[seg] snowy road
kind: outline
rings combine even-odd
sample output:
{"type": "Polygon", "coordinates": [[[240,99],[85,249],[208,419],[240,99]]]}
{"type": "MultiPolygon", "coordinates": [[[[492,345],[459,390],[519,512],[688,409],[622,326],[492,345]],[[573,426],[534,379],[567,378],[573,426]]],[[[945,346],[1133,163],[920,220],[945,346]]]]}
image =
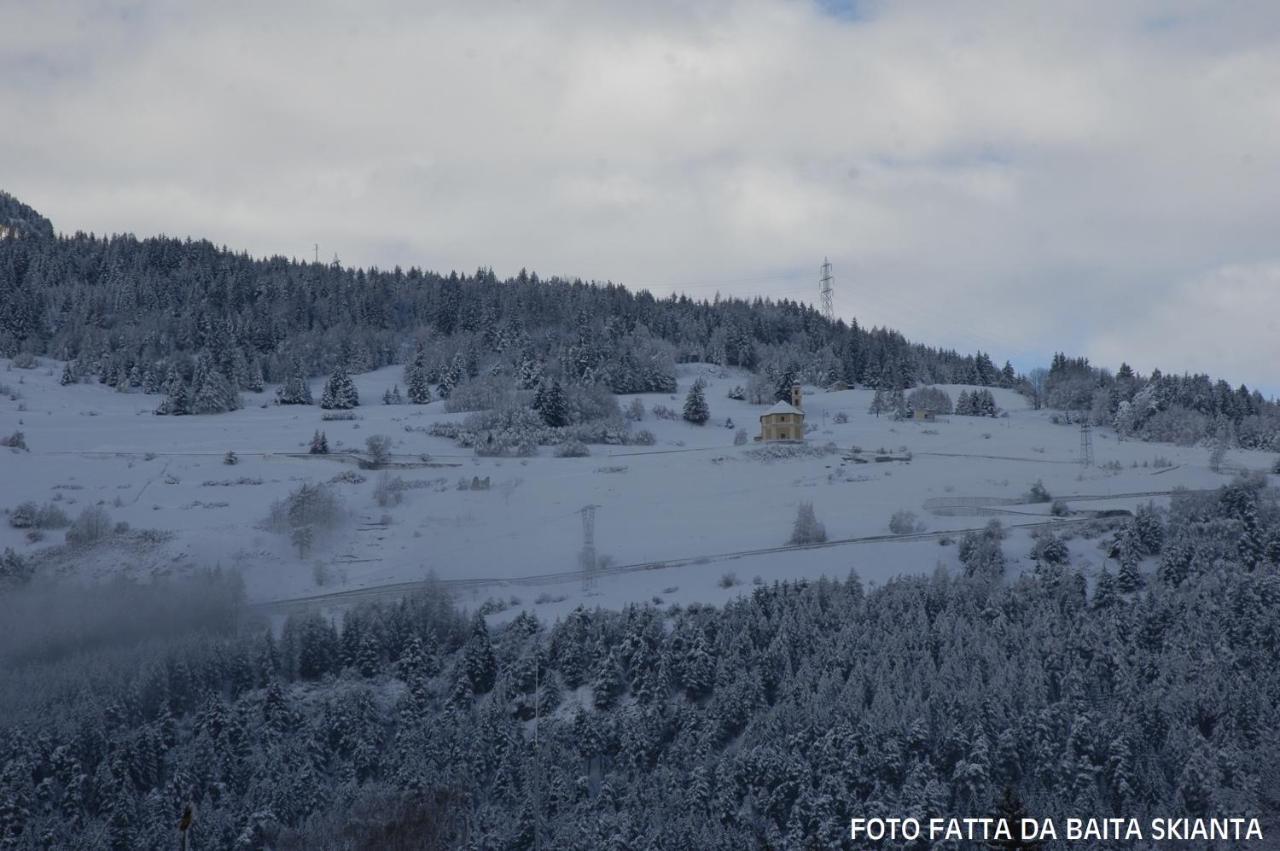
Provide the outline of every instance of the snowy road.
{"type": "MultiPolygon", "coordinates": [[[[280,614],[334,606],[345,606],[367,601],[393,600],[431,585],[453,588],[464,588],[549,585],[581,581],[585,575],[579,569],[518,577],[492,578],[440,579],[394,583],[308,596],[259,602],[252,607],[267,614],[280,614]]],[[[953,537],[983,530],[983,526],[898,535],[888,534],[847,538],[809,545],[788,545],[611,566],[595,573],[596,580],[635,572],[663,570],[693,565],[701,565],[790,552],[825,549],[860,544],[908,542],[953,537]]],[[[1065,528],[1090,522],[1092,517],[1069,519],[1054,519],[1036,522],[1007,524],[1007,528],[1028,530],[1048,527],[1065,528]]]]}

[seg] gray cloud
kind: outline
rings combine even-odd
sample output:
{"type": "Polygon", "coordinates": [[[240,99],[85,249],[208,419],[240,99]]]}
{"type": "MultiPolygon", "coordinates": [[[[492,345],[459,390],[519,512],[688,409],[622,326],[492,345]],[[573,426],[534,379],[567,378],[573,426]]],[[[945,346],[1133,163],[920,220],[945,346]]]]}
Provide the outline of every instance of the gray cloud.
{"type": "Polygon", "coordinates": [[[919,4],[473,2],[420,4],[395,0],[200,4],[58,0],[0,11],[0,111],[16,130],[0,135],[4,186],[51,216],[60,229],[201,235],[260,254],[308,255],[313,242],[348,263],[563,273],[668,289],[813,298],[822,255],[836,263],[838,311],[868,324],[890,324],[923,341],[1014,356],[1026,365],[1059,347],[1114,365],[1206,370],[1276,391],[1280,341],[1261,309],[1274,301],[1280,195],[1280,16],[1273,3],[1210,4],[1202,2],[919,4]]]}

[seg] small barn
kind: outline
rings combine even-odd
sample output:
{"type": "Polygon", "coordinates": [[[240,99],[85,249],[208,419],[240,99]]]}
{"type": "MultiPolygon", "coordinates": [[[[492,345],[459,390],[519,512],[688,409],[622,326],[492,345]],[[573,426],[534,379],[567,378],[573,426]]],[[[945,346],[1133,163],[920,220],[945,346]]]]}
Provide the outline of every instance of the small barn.
{"type": "Polygon", "coordinates": [[[760,415],[761,430],[758,441],[794,441],[803,440],[805,435],[804,424],[805,415],[802,409],[802,393],[799,385],[794,385],[791,392],[791,402],[779,401],[760,415]]]}
{"type": "Polygon", "coordinates": [[[926,408],[915,408],[913,411],[913,420],[920,422],[936,422],[936,416],[935,412],[926,408]]]}

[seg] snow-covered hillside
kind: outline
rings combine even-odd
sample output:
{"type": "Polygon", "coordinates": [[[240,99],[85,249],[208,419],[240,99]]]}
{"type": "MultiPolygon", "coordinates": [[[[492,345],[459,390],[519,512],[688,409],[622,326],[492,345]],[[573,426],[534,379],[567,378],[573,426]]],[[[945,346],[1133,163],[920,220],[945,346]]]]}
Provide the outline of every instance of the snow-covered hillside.
{"type": "MultiPolygon", "coordinates": [[[[494,597],[554,618],[582,602],[613,606],[630,601],[721,602],[761,582],[857,572],[870,583],[956,565],[955,546],[939,546],[940,534],[890,540],[889,519],[896,510],[912,510],[930,533],[979,527],[996,515],[1009,527],[1051,521],[1048,503],[1015,503],[1036,480],[1075,511],[1129,508],[1179,487],[1204,488],[1227,482],[1230,472],[1212,473],[1206,449],[1118,441],[1112,431],[1095,430],[1096,467],[1080,468],[1078,429],[1054,424],[1011,391],[993,390],[1007,417],[949,417],[930,424],[869,415],[870,391],[805,392],[811,454],[762,459],[758,444],[733,445],[738,427],[755,436],[762,408],[726,397],[747,375],[700,363],[680,366],[678,394],[642,395],[653,446],[592,446],[590,458],[558,458],[546,447],[536,458],[482,458],[426,431],[433,422],[464,417],[444,412],[441,400],[422,406],[379,404],[383,391],[402,380],[399,367],[354,377],[364,404],[350,421],[325,421],[319,407],[275,406],[271,392],[245,395],[245,409],[217,416],[156,417],[154,395],[122,394],[94,383],[60,387],[61,363],[44,360],[33,370],[0,361],[0,380],[11,392],[0,405],[0,435],[23,430],[30,451],[0,450],[0,506],[53,502],[73,517],[86,506],[99,505],[133,531],[86,551],[61,548],[63,531],[52,531],[35,544],[6,522],[0,530],[0,546],[40,558],[41,571],[96,579],[116,573],[147,575],[217,565],[240,568],[253,601],[277,601],[419,580],[430,574],[457,584],[459,601],[470,606],[494,597]],[[300,559],[287,537],[261,528],[272,504],[305,482],[333,482],[348,519],[300,559]],[[367,436],[389,435],[399,476],[408,485],[399,504],[379,506],[374,493],[383,472],[362,470],[344,450],[363,452],[367,436]],[[800,501],[811,501],[832,542],[824,548],[777,550],[787,543],[800,501]],[[687,388],[698,377],[706,381],[711,420],[703,427],[653,416],[655,404],[679,411],[687,388]],[[607,568],[589,588],[575,575],[583,536],[582,507],[596,507],[595,546],[607,568]],[[317,428],[326,432],[333,455],[308,456],[306,447],[317,428]],[[911,460],[861,463],[846,459],[856,445],[864,458],[882,451],[911,460]],[[469,487],[476,477],[489,480],[488,490],[469,487]],[[228,450],[238,455],[239,464],[224,464],[228,450]],[[138,535],[139,530],[159,530],[172,535],[138,535]]],[[[1093,540],[1075,539],[1075,562],[1101,566],[1105,555],[1093,540]]],[[[1265,469],[1271,458],[1260,453],[1232,452],[1227,467],[1265,469]]],[[[1016,529],[1004,549],[1026,566],[1030,531],[1016,529]]]]}

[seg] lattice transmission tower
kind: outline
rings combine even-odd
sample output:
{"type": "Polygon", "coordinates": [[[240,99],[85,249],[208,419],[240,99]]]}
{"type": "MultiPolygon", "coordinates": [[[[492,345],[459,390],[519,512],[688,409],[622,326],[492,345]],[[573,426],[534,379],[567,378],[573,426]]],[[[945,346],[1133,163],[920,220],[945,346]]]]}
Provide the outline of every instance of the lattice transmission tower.
{"type": "Polygon", "coordinates": [[[1093,467],[1094,461],[1091,425],[1087,418],[1081,421],[1080,436],[1081,445],[1080,458],[1080,463],[1085,467],[1093,467]]]}
{"type": "Polygon", "coordinates": [[[829,321],[834,321],[833,296],[833,280],[830,261],[825,256],[820,272],[820,300],[823,316],[829,321]]]}

